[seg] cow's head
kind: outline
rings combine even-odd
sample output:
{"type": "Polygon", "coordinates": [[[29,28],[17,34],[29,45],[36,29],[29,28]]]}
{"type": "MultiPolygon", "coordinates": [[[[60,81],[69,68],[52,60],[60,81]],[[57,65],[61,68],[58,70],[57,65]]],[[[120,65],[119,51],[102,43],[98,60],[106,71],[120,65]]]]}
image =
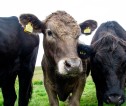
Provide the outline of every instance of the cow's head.
{"type": "MultiPolygon", "coordinates": [[[[21,24],[25,27],[30,22],[33,28],[33,32],[41,32],[44,34],[43,45],[44,51],[44,55],[50,60],[50,64],[54,66],[58,72],[59,74],[66,75],[75,75],[81,72],[82,72],[82,64],[81,60],[78,56],[77,51],[78,39],[81,34],[81,32],[87,34],[91,34],[91,33],[97,26],[97,22],[92,20],[87,21],[82,23],[79,25],[77,23],[70,15],[63,11],[58,11],[54,13],[53,13],[47,17],[44,21],[40,21],[37,17],[31,14],[23,14],[20,16],[20,20],[21,24]]],[[[85,56],[86,58],[86,55],[85,56]]]]}
{"type": "Polygon", "coordinates": [[[118,22],[113,21],[109,21],[105,23],[102,23],[98,29],[97,30],[93,38],[92,42],[93,54],[91,57],[91,71],[93,79],[95,82],[97,91],[98,91],[97,95],[99,95],[102,90],[101,96],[100,96],[106,103],[110,103],[118,105],[122,104],[125,100],[124,92],[124,88],[126,76],[126,37],[126,33],[122,26],[117,23],[118,22]]]}
{"type": "Polygon", "coordinates": [[[103,101],[107,103],[119,105],[123,103],[125,101],[124,90],[124,86],[126,75],[126,42],[123,40],[110,34],[102,38],[93,44],[92,45],[92,46],[94,53],[92,56],[91,61],[91,70],[93,78],[96,82],[95,81],[97,89],[98,91],[102,90],[102,94],[101,98],[103,98],[103,101]],[[99,83],[99,84],[97,83],[98,81],[99,83]],[[98,87],[99,85],[99,89],[98,87]]]}

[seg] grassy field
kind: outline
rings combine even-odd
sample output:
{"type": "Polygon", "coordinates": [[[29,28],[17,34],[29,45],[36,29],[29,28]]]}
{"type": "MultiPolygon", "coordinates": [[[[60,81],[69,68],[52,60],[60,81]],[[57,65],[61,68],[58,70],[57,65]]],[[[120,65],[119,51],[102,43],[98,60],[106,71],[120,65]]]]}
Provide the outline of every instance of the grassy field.
{"type": "MultiPolygon", "coordinates": [[[[44,87],[43,84],[42,80],[43,80],[42,74],[41,67],[36,67],[35,73],[33,79],[33,91],[32,98],[30,102],[29,106],[49,106],[48,98],[44,87]]],[[[97,101],[95,91],[95,87],[93,82],[92,81],[91,77],[89,76],[87,80],[87,82],[85,88],[85,89],[81,98],[80,105],[81,106],[97,106],[97,101]]],[[[0,92],[0,106],[2,106],[3,99],[2,97],[1,90],[0,92]]],[[[65,102],[60,102],[60,106],[68,106],[66,101],[65,103],[63,103],[65,102]]],[[[18,89],[18,81],[16,81],[16,86],[15,84],[17,91],[18,89]]],[[[104,104],[104,106],[112,106],[114,105],[110,105],[104,104]]],[[[15,105],[15,106],[19,106],[17,104],[17,101],[15,105]]],[[[122,105],[122,106],[126,106],[126,103],[122,105]]]]}

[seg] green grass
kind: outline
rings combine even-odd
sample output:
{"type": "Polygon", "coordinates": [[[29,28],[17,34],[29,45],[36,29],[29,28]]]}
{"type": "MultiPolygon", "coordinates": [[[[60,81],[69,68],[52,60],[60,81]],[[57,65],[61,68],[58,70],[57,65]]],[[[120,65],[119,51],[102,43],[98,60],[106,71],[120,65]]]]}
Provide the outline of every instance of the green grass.
{"type": "MultiPolygon", "coordinates": [[[[44,87],[43,83],[42,79],[43,80],[42,72],[41,67],[36,67],[35,72],[33,79],[33,89],[32,98],[29,104],[29,106],[49,106],[49,104],[47,94],[44,87]]],[[[95,91],[95,87],[93,81],[92,83],[92,79],[90,75],[87,80],[87,81],[82,97],[81,96],[80,106],[97,106],[97,101],[95,91]]],[[[1,92],[1,88],[0,90],[0,106],[2,106],[3,100],[1,92]]],[[[67,102],[64,102],[66,103],[60,101],[60,106],[68,106],[67,102]]],[[[15,85],[16,87],[16,91],[18,91],[18,81],[17,80],[15,85]]],[[[114,105],[110,105],[104,104],[104,106],[112,106],[114,105]]],[[[19,106],[17,104],[17,100],[15,106],[19,106]]],[[[126,103],[122,105],[122,106],[126,106],[126,103]]]]}

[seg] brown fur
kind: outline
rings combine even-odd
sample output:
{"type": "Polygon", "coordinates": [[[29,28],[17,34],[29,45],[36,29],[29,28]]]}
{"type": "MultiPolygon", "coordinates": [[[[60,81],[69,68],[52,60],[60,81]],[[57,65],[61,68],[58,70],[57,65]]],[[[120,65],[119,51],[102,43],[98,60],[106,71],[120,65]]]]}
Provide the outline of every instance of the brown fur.
{"type": "Polygon", "coordinates": [[[64,12],[58,11],[55,13],[53,13],[46,18],[45,22],[46,26],[48,23],[53,31],[54,30],[57,35],[60,36],[64,36],[69,34],[69,36],[71,36],[75,38],[80,35],[80,28],[76,21],[73,19],[74,18],[70,16],[70,15],[63,11],[64,12]]]}
{"type": "Polygon", "coordinates": [[[46,26],[48,26],[48,28],[56,35],[54,35],[56,42],[48,42],[47,38],[46,37],[47,35],[45,36],[44,41],[43,43],[45,52],[42,63],[42,67],[44,74],[44,84],[46,88],[49,97],[50,105],[53,106],[58,106],[58,100],[57,95],[61,101],[65,101],[72,93],[72,95],[70,98],[69,105],[72,106],[79,106],[79,104],[80,98],[84,88],[85,82],[86,76],[85,78],[86,72],[85,71],[73,77],[74,76],[68,75],[60,75],[58,71],[58,63],[61,59],[65,59],[78,58],[77,51],[76,52],[77,44],[77,36],[80,35],[80,30],[79,26],[75,20],[68,14],[65,12],[58,11],[58,12],[51,14],[45,21],[46,26]]]}
{"type": "Polygon", "coordinates": [[[36,30],[40,31],[44,34],[43,43],[44,53],[42,62],[42,66],[44,77],[44,83],[49,99],[50,106],[59,106],[59,100],[64,101],[68,98],[70,99],[69,102],[69,106],[79,106],[80,104],[80,99],[83,92],[84,87],[86,79],[86,70],[87,66],[85,61],[82,63],[81,59],[78,56],[77,50],[78,44],[78,38],[81,34],[81,30],[83,30],[88,27],[92,28],[91,29],[91,33],[97,26],[97,25],[96,21],[91,20],[81,23],[81,26],[77,24],[77,23],[74,19],[74,18],[64,11],[56,11],[47,17],[44,21],[40,22],[40,21],[36,16],[29,14],[24,14],[20,16],[20,20],[23,25],[26,26],[28,22],[31,22],[33,26],[34,30],[36,30]]]}

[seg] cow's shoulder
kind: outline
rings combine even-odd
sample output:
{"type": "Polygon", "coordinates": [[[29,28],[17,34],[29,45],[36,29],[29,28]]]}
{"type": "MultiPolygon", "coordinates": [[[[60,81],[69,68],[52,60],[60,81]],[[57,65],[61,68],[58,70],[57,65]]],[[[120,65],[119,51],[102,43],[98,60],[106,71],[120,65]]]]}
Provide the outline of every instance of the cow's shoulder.
{"type": "Polygon", "coordinates": [[[9,22],[13,20],[18,21],[18,17],[14,16],[9,16],[11,17],[0,17],[0,22],[4,21],[8,22],[7,21],[9,22]]]}
{"type": "Polygon", "coordinates": [[[0,17],[0,26],[4,26],[2,25],[6,26],[4,25],[8,26],[8,24],[11,25],[19,24],[18,17],[14,16],[10,16],[12,17],[0,17]]]}
{"type": "Polygon", "coordinates": [[[10,36],[11,33],[11,36],[14,35],[16,35],[18,32],[21,25],[20,25],[17,17],[15,16],[11,16],[13,17],[0,17],[0,32],[2,36],[3,34],[3,37],[8,36],[10,36]]]}

